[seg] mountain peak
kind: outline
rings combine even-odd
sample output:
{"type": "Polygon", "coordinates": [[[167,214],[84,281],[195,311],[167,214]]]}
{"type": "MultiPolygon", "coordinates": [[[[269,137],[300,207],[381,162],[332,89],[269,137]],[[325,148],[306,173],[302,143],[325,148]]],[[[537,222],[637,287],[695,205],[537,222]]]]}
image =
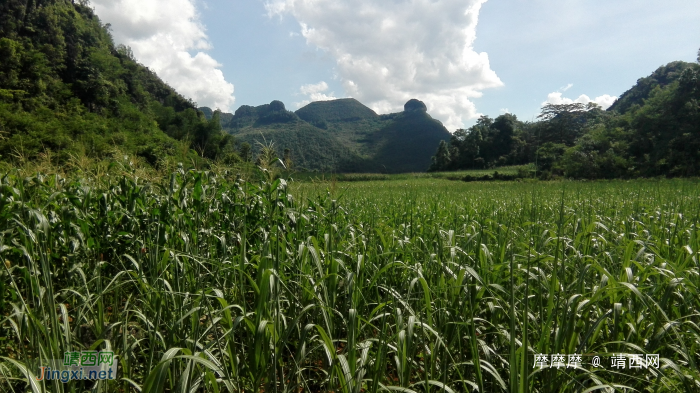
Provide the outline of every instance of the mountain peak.
{"type": "Polygon", "coordinates": [[[353,98],[334,99],[333,100],[312,102],[301,108],[295,112],[301,119],[313,124],[355,121],[366,119],[373,119],[379,117],[374,111],[353,98]]]}
{"type": "Polygon", "coordinates": [[[421,101],[416,99],[410,99],[409,101],[405,103],[404,108],[404,112],[427,112],[427,108],[425,104],[421,101]]]}
{"type": "Polygon", "coordinates": [[[269,105],[269,109],[273,111],[284,111],[286,110],[285,106],[283,102],[277,100],[273,100],[269,105]]]}

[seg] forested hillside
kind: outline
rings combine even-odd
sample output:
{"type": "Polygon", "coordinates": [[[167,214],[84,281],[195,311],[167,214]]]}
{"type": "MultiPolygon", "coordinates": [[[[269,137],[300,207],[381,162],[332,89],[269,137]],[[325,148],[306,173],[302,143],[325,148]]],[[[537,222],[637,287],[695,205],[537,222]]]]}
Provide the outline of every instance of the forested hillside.
{"type": "Polygon", "coordinates": [[[125,153],[141,157],[154,168],[183,161],[220,162],[226,164],[252,162],[261,145],[272,143],[278,155],[294,169],[345,172],[401,172],[493,168],[506,165],[532,164],[538,177],[605,178],[651,176],[700,176],[700,64],[674,61],[641,79],[606,111],[593,104],[545,105],[537,122],[521,122],[513,114],[480,118],[474,126],[449,134],[442,124],[428,115],[422,102],[411,99],[400,113],[379,115],[352,98],[311,103],[295,112],[288,111],[279,100],[258,107],[242,105],[233,115],[201,108],[169,87],[153,72],[137,62],[128,47],[115,45],[108,30],[85,2],[61,0],[8,0],[0,2],[0,160],[8,165],[19,165],[39,159],[59,166],[79,157],[100,160],[125,153]]]}
{"type": "Polygon", "coordinates": [[[347,99],[329,103],[313,103],[295,113],[288,111],[280,101],[257,107],[242,106],[233,114],[220,113],[207,108],[198,111],[195,103],[179,94],[166,84],[152,71],[138,63],[128,47],[114,45],[107,25],[103,25],[87,3],[62,0],[7,0],[0,4],[0,159],[10,167],[38,160],[60,166],[80,159],[97,160],[128,154],[141,157],[153,167],[171,166],[178,162],[219,162],[225,164],[253,162],[261,144],[272,144],[279,156],[296,169],[324,171],[424,171],[440,138],[446,139],[450,136],[438,122],[425,122],[426,114],[418,121],[430,125],[419,130],[399,114],[381,117],[355,100],[347,99]],[[412,139],[420,145],[409,146],[412,139]]]}
{"type": "Polygon", "coordinates": [[[8,0],[0,2],[0,125],[0,152],[2,159],[17,164],[40,157],[60,165],[75,157],[104,158],[119,152],[134,154],[142,157],[154,167],[171,160],[214,159],[235,160],[237,156],[232,145],[232,138],[220,132],[218,121],[207,121],[192,102],[180,95],[158,78],[155,73],[136,62],[128,47],[114,45],[108,30],[85,2],[58,0],[8,0]]]}
{"type": "MultiPolygon", "coordinates": [[[[263,145],[273,143],[279,154],[296,169],[313,171],[398,173],[403,172],[424,172],[430,164],[430,158],[440,141],[449,139],[450,134],[440,122],[431,118],[427,113],[425,104],[415,99],[407,102],[403,112],[384,115],[379,115],[356,100],[351,98],[328,101],[313,102],[294,112],[288,111],[282,102],[276,101],[256,107],[243,105],[226,121],[222,119],[229,114],[221,114],[221,126],[241,143],[241,157],[249,157],[263,145]]],[[[214,113],[208,108],[200,108],[206,113],[214,113]]]]}
{"type": "Polygon", "coordinates": [[[605,112],[595,104],[586,105],[578,103],[558,105],[548,104],[543,107],[538,122],[521,122],[512,114],[501,115],[494,119],[484,116],[472,128],[457,130],[451,137],[449,143],[441,143],[432,161],[431,170],[450,170],[480,168],[492,168],[497,166],[532,163],[541,177],[560,176],[591,179],[666,176],[700,176],[700,64],[678,61],[661,67],[649,76],[638,80],[637,84],[625,93],[605,112]]]}
{"type": "Polygon", "coordinates": [[[374,172],[383,172],[385,168],[394,168],[393,172],[423,172],[429,167],[431,154],[427,153],[429,148],[435,148],[442,141],[450,139],[450,134],[443,125],[428,114],[425,104],[419,100],[412,99],[405,104],[403,112],[381,116],[388,123],[371,135],[370,143],[378,148],[372,161],[374,172]]]}

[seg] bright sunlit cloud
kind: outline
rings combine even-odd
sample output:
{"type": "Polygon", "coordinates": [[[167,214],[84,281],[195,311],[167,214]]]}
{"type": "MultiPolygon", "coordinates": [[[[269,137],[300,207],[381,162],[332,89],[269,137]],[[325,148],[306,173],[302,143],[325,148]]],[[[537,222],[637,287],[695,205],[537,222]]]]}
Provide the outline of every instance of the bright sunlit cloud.
{"type": "Polygon", "coordinates": [[[206,106],[232,112],[235,101],[233,84],[226,81],[221,70],[222,65],[204,51],[211,48],[204,27],[201,23],[193,0],[91,0],[93,5],[102,22],[111,24],[114,41],[131,47],[137,60],[156,72],[162,79],[186,97],[191,98],[200,106],[206,106]]]}
{"type": "Polygon", "coordinates": [[[328,84],[324,80],[316,84],[309,84],[301,86],[299,93],[307,97],[303,101],[295,103],[297,108],[303,107],[311,102],[318,101],[323,101],[332,100],[336,99],[333,92],[327,93],[326,92],[329,88],[328,84]]]}
{"type": "Polygon", "coordinates": [[[270,16],[292,15],[299,22],[301,33],[308,43],[329,53],[336,60],[336,72],[346,94],[357,99],[380,113],[401,111],[405,102],[414,97],[425,102],[431,115],[442,121],[450,131],[463,126],[463,121],[479,115],[471,99],[481,97],[482,90],[504,85],[491,68],[486,52],[477,53],[473,48],[480,7],[487,0],[415,0],[378,2],[369,0],[270,0],[265,4],[270,16]]]}
{"type": "Polygon", "coordinates": [[[576,99],[572,99],[564,97],[562,92],[553,92],[548,94],[547,100],[542,103],[542,106],[549,104],[553,104],[557,105],[578,103],[587,104],[593,102],[601,106],[604,110],[610,107],[615,101],[618,97],[605,94],[601,96],[596,97],[592,99],[588,96],[584,94],[582,94],[578,97],[576,99]]]}

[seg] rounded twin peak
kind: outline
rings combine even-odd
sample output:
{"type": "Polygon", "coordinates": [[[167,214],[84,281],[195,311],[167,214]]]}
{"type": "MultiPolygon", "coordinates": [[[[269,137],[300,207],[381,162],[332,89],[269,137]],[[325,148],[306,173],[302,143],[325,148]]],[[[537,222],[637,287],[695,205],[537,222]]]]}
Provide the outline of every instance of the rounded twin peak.
{"type": "Polygon", "coordinates": [[[285,111],[286,109],[284,103],[281,103],[283,102],[277,100],[273,100],[269,105],[269,109],[273,111],[285,111]]]}
{"type": "Polygon", "coordinates": [[[404,112],[427,112],[427,108],[425,104],[421,101],[416,99],[410,99],[409,101],[405,103],[404,108],[404,112]]]}

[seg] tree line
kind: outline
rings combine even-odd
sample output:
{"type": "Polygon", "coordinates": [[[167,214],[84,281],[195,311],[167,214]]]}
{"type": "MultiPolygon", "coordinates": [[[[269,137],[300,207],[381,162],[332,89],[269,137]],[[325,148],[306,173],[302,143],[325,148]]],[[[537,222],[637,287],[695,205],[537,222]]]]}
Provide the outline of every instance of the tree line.
{"type": "Polygon", "coordinates": [[[520,121],[514,114],[504,114],[494,118],[482,115],[472,127],[455,131],[448,142],[442,140],[433,158],[429,171],[443,171],[492,168],[508,165],[534,164],[538,177],[564,176],[572,178],[593,179],[665,176],[700,176],[700,54],[699,50],[698,63],[674,62],[660,68],[648,77],[640,79],[634,87],[623,94],[607,111],[594,103],[548,104],[543,106],[536,122],[520,121]]]}

